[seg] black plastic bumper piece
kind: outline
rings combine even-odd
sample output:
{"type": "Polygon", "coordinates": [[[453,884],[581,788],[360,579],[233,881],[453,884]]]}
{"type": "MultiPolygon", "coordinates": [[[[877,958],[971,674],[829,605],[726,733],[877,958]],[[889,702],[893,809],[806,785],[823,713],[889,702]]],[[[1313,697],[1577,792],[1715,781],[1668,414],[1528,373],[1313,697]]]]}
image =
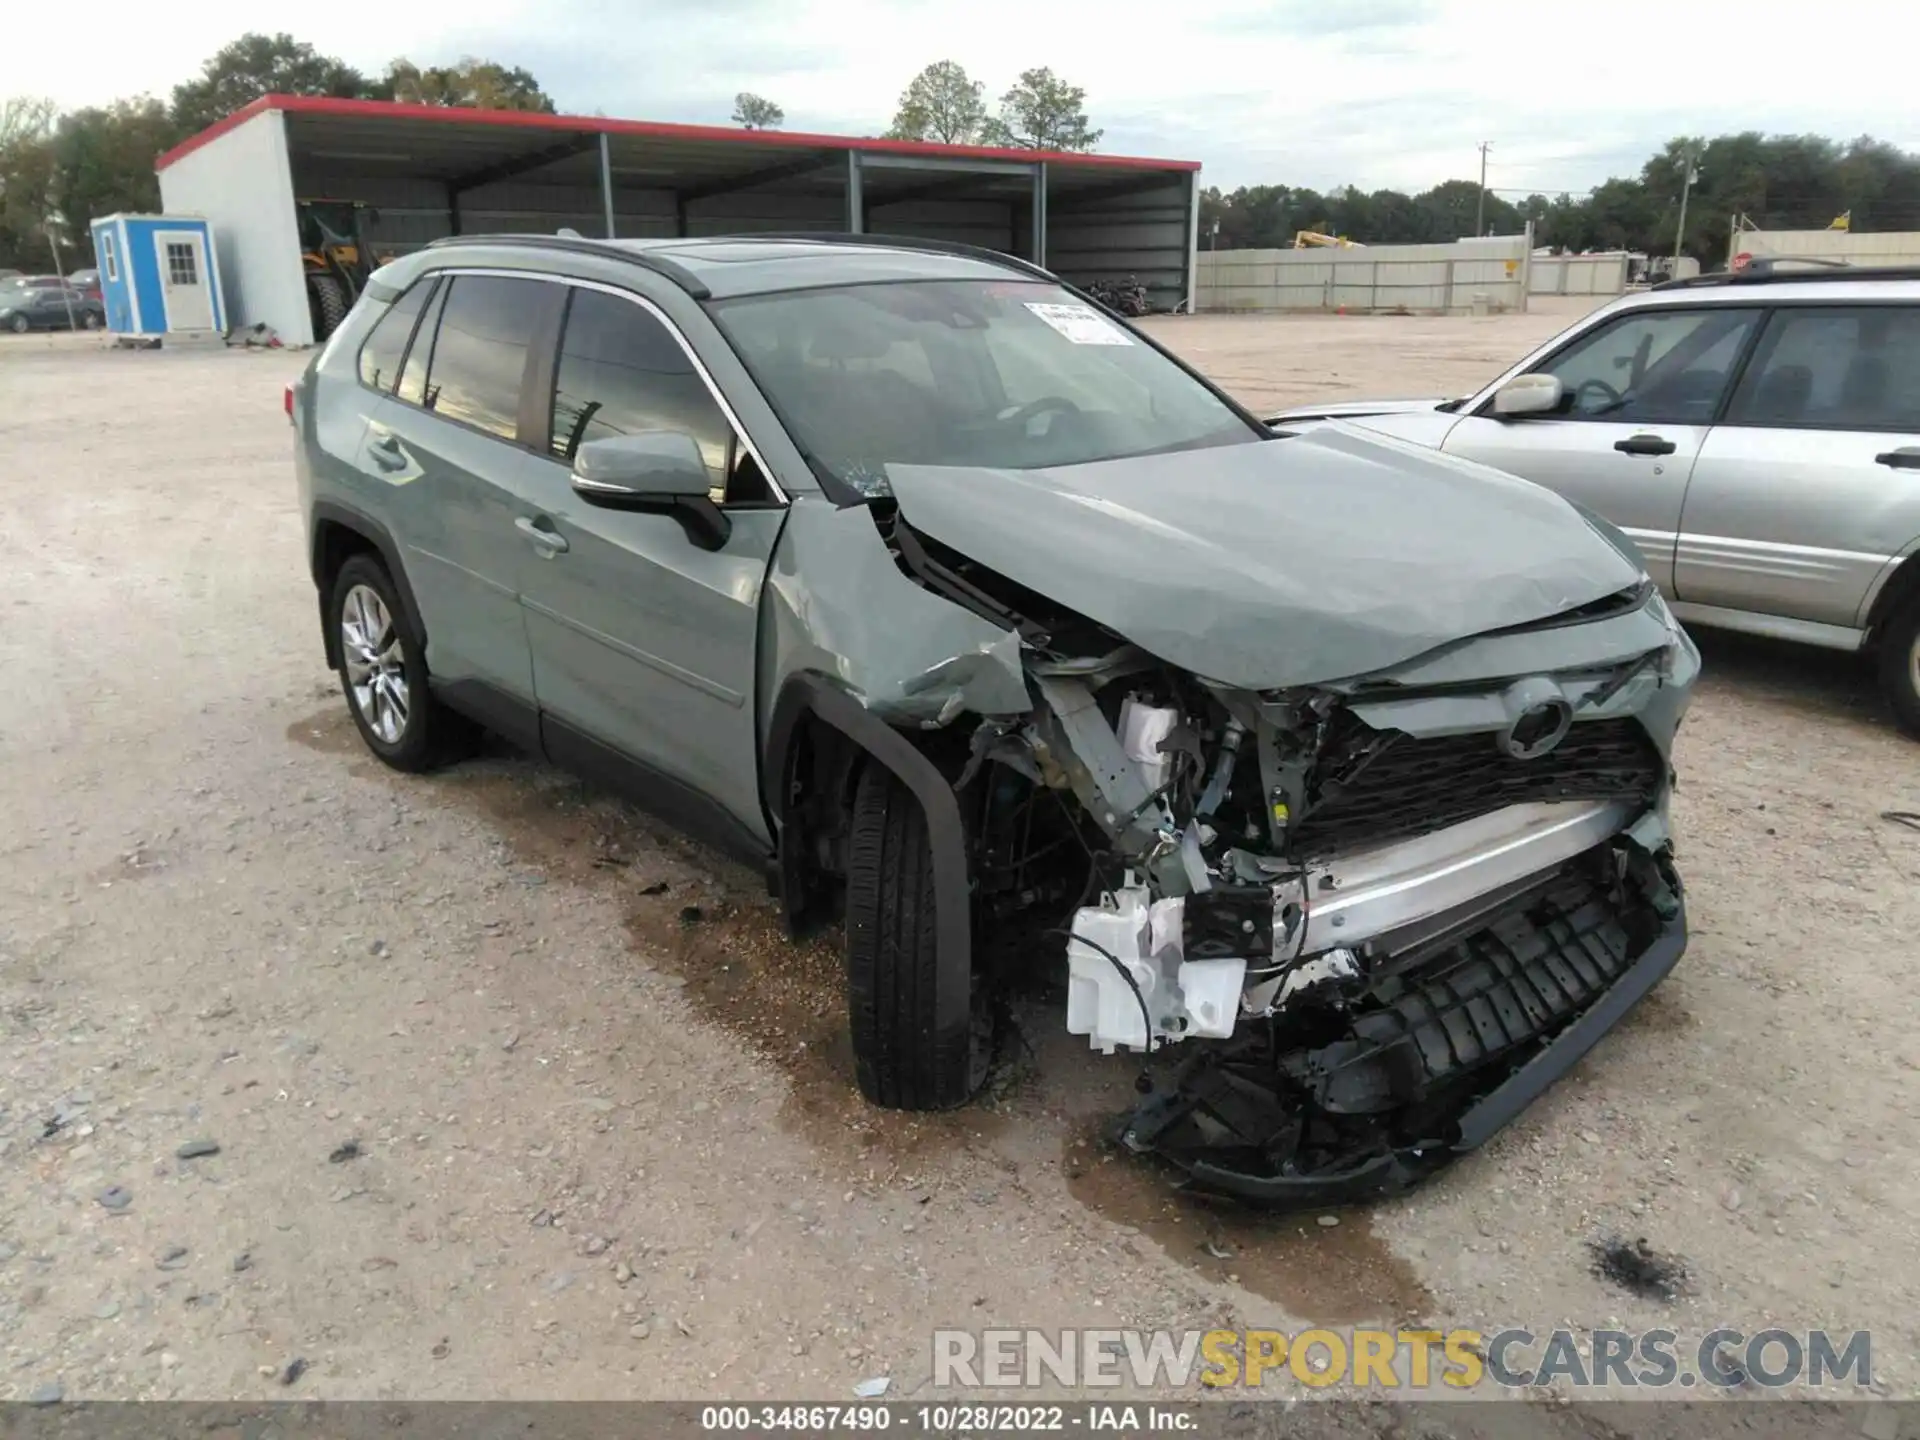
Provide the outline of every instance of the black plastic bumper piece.
{"type": "MultiPolygon", "coordinates": [[[[1447,1140],[1370,1154],[1346,1168],[1295,1175],[1269,1175],[1240,1170],[1207,1159],[1203,1152],[1179,1159],[1192,1189],[1281,1210],[1357,1203],[1401,1191],[1425,1179],[1461,1155],[1481,1146],[1570,1070],[1673,969],[1687,948],[1685,912],[1676,899],[1674,912],[1654,938],[1581,1013],[1496,1086],[1471,1100],[1453,1119],[1447,1140]]],[[[1123,1140],[1138,1150],[1152,1150],[1152,1100],[1130,1122],[1123,1140]]]]}

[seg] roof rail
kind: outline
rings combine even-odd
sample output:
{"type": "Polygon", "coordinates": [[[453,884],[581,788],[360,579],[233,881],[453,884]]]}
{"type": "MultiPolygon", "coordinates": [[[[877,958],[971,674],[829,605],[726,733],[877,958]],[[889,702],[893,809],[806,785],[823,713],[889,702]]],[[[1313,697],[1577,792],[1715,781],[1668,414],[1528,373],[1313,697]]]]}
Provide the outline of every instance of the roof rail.
{"type": "Polygon", "coordinates": [[[736,236],[719,236],[710,238],[739,240],[748,242],[785,241],[820,243],[865,244],[968,257],[993,263],[1054,282],[1060,278],[1044,268],[1024,259],[987,247],[958,242],[880,233],[824,232],[776,232],[753,232],[736,236]]]}
{"type": "Polygon", "coordinates": [[[710,289],[689,270],[670,258],[648,251],[628,247],[616,240],[594,239],[576,235],[518,234],[446,236],[429,242],[428,249],[468,246],[505,245],[562,251],[624,260],[650,270],[672,281],[695,300],[710,299],[710,289]]]}
{"type": "Polygon", "coordinates": [[[1920,280],[1920,265],[1869,267],[1853,266],[1843,262],[1811,261],[1797,257],[1762,257],[1741,271],[1712,273],[1661,282],[1650,287],[1654,291],[1682,290],[1730,285],[1751,285],[1891,280],[1920,280]],[[1777,258],[1809,266],[1805,269],[1780,268],[1772,262],[1777,258]]]}

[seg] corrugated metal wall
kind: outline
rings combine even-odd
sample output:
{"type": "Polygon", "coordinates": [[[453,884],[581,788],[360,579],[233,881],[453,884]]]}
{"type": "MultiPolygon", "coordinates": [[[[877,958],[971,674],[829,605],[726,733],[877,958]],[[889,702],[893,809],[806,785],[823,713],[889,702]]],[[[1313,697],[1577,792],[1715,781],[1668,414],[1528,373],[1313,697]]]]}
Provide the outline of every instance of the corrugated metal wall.
{"type": "Polygon", "coordinates": [[[1393,245],[1311,250],[1251,249],[1202,252],[1198,258],[1196,295],[1199,309],[1255,311],[1326,310],[1468,313],[1483,307],[1490,312],[1525,311],[1531,246],[1529,236],[1512,236],[1436,245],[1393,245]]]}
{"type": "MultiPolygon", "coordinates": [[[[359,199],[379,212],[369,228],[377,246],[404,252],[453,233],[449,196],[439,182],[366,178],[336,171],[312,170],[297,177],[301,198],[359,199]]],[[[463,192],[458,201],[461,231],[468,234],[497,232],[550,233],[565,226],[594,237],[603,232],[603,215],[597,186],[568,187],[508,181],[463,192]]],[[[704,199],[688,206],[688,233],[697,236],[752,232],[844,229],[846,213],[843,198],[746,191],[704,199]]],[[[1014,245],[1013,205],[1001,201],[923,200],[869,205],[870,230],[965,242],[1009,251],[1014,245]]],[[[635,238],[670,237],[676,233],[675,197],[668,191],[615,188],[615,224],[618,235],[635,238]]]]}
{"type": "Polygon", "coordinates": [[[1053,197],[1048,202],[1047,266],[1066,280],[1081,287],[1100,281],[1124,283],[1133,278],[1146,287],[1152,309],[1164,311],[1183,306],[1190,293],[1189,271],[1193,222],[1192,199],[1197,176],[1181,176],[1150,189],[1077,199],[1053,197]]]}
{"type": "Polygon", "coordinates": [[[1920,264],[1920,232],[1854,232],[1827,230],[1778,231],[1744,230],[1733,232],[1728,265],[1742,252],[1757,257],[1782,257],[1829,260],[1864,266],[1920,264]]]}
{"type": "MultiPolygon", "coordinates": [[[[1088,196],[1052,195],[1048,205],[1047,265],[1073,284],[1138,277],[1156,310],[1173,310],[1188,298],[1192,214],[1190,181],[1182,175],[1149,190],[1088,196]]],[[[379,213],[369,228],[377,249],[404,252],[454,232],[450,196],[440,182],[370,178],[339,170],[304,165],[294,176],[299,197],[363,201],[379,213]]],[[[868,231],[974,244],[1024,257],[1030,252],[1031,212],[1026,200],[927,199],[890,203],[877,195],[868,204],[868,231]]],[[[511,232],[548,233],[567,226],[591,237],[604,233],[600,196],[596,186],[559,186],[510,181],[463,192],[458,198],[460,229],[465,233],[511,232]]],[[[839,231],[846,227],[843,197],[748,190],[697,201],[688,207],[687,233],[696,236],[783,230],[839,231]]],[[[615,188],[615,229],[623,237],[672,237],[676,232],[675,198],[670,191],[615,188]]]]}

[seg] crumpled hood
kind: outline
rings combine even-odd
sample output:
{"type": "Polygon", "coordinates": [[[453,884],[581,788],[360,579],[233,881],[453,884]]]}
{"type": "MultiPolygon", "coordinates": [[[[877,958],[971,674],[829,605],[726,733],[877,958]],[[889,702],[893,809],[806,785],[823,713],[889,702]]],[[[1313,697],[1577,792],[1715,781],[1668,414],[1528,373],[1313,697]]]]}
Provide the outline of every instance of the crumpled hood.
{"type": "Polygon", "coordinates": [[[1337,401],[1292,406],[1269,417],[1268,424],[1284,425],[1291,421],[1334,418],[1351,418],[1392,414],[1421,413],[1438,410],[1441,405],[1447,403],[1449,396],[1429,398],[1337,401]]]}
{"type": "Polygon", "coordinates": [[[893,465],[887,471],[902,514],[913,527],[1008,578],[1115,631],[1149,652],[1198,676],[1245,688],[1269,689],[1346,679],[1391,667],[1451,641],[1552,616],[1636,584],[1641,572],[1558,496],[1514,476],[1332,423],[1294,438],[1038,470],[893,465]]]}

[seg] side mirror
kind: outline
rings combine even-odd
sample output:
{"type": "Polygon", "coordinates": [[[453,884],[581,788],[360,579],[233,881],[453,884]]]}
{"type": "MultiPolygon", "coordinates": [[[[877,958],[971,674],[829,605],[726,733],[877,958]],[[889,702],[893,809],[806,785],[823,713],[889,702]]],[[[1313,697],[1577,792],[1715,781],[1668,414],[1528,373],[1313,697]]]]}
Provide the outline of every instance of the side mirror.
{"type": "Polygon", "coordinates": [[[580,444],[573,462],[572,489],[585,502],[606,509],[674,515],[693,542],[713,551],[725,544],[731,533],[730,519],[710,500],[711,475],[696,441],[685,432],[660,430],[604,438],[580,444]]]}
{"type": "Polygon", "coordinates": [[[1515,377],[1500,388],[1493,397],[1493,412],[1497,417],[1512,418],[1549,413],[1558,409],[1565,396],[1564,386],[1559,378],[1548,374],[1532,373],[1515,377]]]}

